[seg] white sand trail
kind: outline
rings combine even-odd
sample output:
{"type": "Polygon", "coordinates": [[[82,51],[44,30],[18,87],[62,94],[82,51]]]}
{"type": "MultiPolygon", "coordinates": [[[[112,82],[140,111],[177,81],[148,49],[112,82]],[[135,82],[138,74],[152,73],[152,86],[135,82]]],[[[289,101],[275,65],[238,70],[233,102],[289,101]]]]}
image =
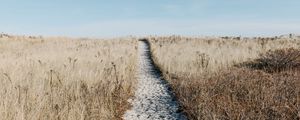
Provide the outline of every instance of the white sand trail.
{"type": "Polygon", "coordinates": [[[139,58],[138,68],[139,66],[137,77],[138,75],[138,82],[137,89],[135,93],[134,99],[128,101],[132,104],[132,108],[125,113],[123,117],[126,120],[184,120],[187,118],[179,111],[179,105],[169,88],[166,82],[162,77],[159,71],[155,65],[151,57],[150,47],[149,43],[145,40],[139,40],[139,58]]]}

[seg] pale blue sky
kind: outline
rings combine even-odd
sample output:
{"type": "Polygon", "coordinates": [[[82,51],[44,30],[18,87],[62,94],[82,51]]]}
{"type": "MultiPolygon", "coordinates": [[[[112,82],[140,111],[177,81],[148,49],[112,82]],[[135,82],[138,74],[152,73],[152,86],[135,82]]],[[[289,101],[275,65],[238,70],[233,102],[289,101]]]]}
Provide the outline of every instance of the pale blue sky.
{"type": "Polygon", "coordinates": [[[0,32],[15,34],[56,36],[57,35],[64,36],[87,37],[114,37],[130,35],[168,35],[172,34],[187,35],[241,35],[245,36],[262,35],[274,35],[290,33],[300,33],[300,0],[0,0],[0,32]]]}

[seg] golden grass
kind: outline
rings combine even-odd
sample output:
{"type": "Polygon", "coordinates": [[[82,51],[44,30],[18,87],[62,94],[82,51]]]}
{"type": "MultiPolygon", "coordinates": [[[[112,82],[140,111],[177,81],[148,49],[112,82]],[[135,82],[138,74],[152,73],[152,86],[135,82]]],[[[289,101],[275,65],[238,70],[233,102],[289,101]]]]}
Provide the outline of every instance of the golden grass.
{"type": "Polygon", "coordinates": [[[184,73],[191,76],[198,75],[204,72],[213,72],[221,69],[225,69],[237,63],[244,62],[258,57],[260,53],[264,53],[270,50],[285,48],[292,48],[294,47],[299,48],[300,44],[299,40],[287,39],[273,40],[260,40],[256,39],[244,40],[229,40],[218,38],[188,38],[177,36],[172,36],[168,37],[151,37],[152,49],[153,53],[157,59],[159,64],[167,71],[174,74],[180,74],[184,73]]]}
{"type": "Polygon", "coordinates": [[[268,73],[267,71],[244,68],[238,68],[233,66],[256,59],[270,50],[290,48],[300,49],[300,40],[296,39],[251,39],[247,40],[212,38],[191,38],[176,36],[169,37],[150,37],[152,53],[155,58],[155,62],[159,65],[163,72],[165,77],[170,83],[175,93],[182,105],[184,110],[189,118],[197,120],[200,119],[300,119],[300,82],[299,70],[285,71],[278,73],[268,73]]]}
{"type": "MultiPolygon", "coordinates": [[[[124,111],[129,108],[127,100],[134,92],[137,48],[135,38],[127,38],[108,40],[74,39],[59,37],[48,38],[0,35],[0,115],[0,119],[26,119],[30,120],[43,119],[101,119],[105,120],[114,119],[120,119],[124,111]]],[[[214,38],[192,38],[176,36],[169,37],[150,37],[152,51],[155,61],[163,71],[164,75],[171,85],[189,119],[300,119],[300,113],[300,77],[299,69],[273,73],[265,71],[233,66],[254,61],[267,51],[288,48],[300,49],[300,39],[252,39],[246,40],[214,38]]]]}
{"type": "Polygon", "coordinates": [[[68,119],[72,120],[85,119],[101,119],[105,120],[114,119],[119,119],[123,113],[128,107],[126,100],[133,94],[133,88],[135,84],[136,52],[136,43],[133,38],[127,38],[111,40],[84,40],[64,38],[51,38],[35,37],[13,36],[0,36],[0,43],[0,119],[6,120],[19,119],[29,120],[46,119],[68,119]]]}

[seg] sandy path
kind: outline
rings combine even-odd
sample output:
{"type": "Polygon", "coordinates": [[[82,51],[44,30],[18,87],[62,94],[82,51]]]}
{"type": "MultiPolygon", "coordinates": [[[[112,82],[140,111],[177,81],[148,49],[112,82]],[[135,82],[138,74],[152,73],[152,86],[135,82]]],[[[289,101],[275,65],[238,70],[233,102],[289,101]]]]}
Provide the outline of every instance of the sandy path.
{"type": "Polygon", "coordinates": [[[138,67],[139,65],[138,76],[138,86],[135,92],[135,96],[133,100],[128,100],[132,105],[131,110],[126,111],[123,117],[126,120],[185,120],[185,116],[179,111],[179,107],[178,103],[172,94],[166,82],[162,77],[160,72],[155,66],[151,57],[150,46],[148,42],[144,40],[139,41],[139,60],[138,67]]]}

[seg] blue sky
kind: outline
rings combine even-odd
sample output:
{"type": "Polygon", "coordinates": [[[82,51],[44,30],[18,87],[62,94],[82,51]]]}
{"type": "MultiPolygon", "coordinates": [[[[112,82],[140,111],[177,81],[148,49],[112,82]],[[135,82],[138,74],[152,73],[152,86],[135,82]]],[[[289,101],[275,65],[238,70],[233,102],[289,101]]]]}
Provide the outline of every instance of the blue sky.
{"type": "Polygon", "coordinates": [[[300,1],[298,0],[206,0],[0,0],[0,32],[15,34],[35,35],[56,36],[93,37],[114,37],[132,35],[168,35],[175,34],[192,36],[197,35],[228,35],[257,36],[264,36],[291,33],[300,33],[300,1]]]}

